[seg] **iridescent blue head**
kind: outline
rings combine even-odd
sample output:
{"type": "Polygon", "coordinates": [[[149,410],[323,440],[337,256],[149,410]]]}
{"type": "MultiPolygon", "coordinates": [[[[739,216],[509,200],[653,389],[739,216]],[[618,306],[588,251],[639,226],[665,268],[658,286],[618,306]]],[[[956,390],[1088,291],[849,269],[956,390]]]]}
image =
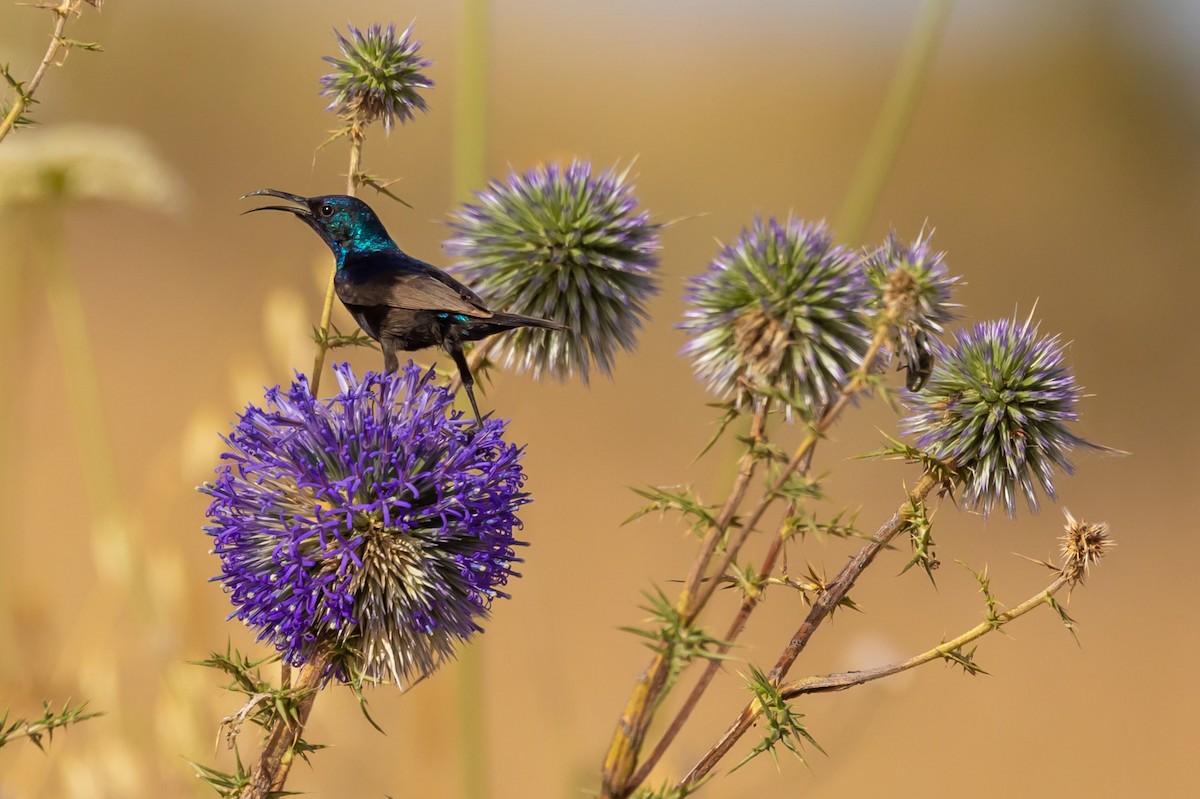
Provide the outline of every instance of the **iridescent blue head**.
{"type": "Polygon", "coordinates": [[[332,195],[305,197],[273,189],[261,189],[249,193],[243,197],[268,196],[280,198],[295,204],[295,206],[265,206],[248,211],[274,210],[290,212],[310,226],[332,250],[340,268],[347,254],[397,249],[375,212],[363,201],[347,195],[332,195]]]}

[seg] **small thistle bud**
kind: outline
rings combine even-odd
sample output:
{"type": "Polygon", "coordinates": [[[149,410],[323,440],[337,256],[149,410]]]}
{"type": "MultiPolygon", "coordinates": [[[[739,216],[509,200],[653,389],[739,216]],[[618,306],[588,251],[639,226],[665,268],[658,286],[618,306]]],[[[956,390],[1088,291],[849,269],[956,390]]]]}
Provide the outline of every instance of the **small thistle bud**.
{"type": "Polygon", "coordinates": [[[214,481],[199,488],[214,499],[207,510],[209,533],[223,569],[219,578],[230,595],[235,615],[276,646],[290,664],[301,665],[319,652],[332,655],[330,674],[340,679],[420,679],[453,653],[454,646],[479,631],[492,602],[513,571],[517,507],[529,501],[522,488],[521,449],[504,441],[505,421],[488,417],[480,426],[452,411],[453,396],[412,363],[396,374],[367,374],[360,383],[345,363],[334,368],[342,391],[330,401],[314,398],[303,375],[286,392],[276,387],[267,392],[265,408],[249,406],[226,441],[229,447],[214,481]]]}
{"type": "Polygon", "coordinates": [[[930,342],[943,334],[945,324],[956,318],[954,310],[958,306],[950,301],[952,289],[961,278],[951,275],[945,263],[943,252],[932,252],[929,245],[931,235],[923,231],[914,243],[904,246],[893,231],[885,243],[865,257],[864,266],[875,291],[880,312],[886,315],[892,334],[892,348],[898,353],[909,373],[908,386],[909,390],[919,390],[928,379],[932,352],[930,342]]]}
{"type": "Polygon", "coordinates": [[[415,110],[426,111],[427,105],[419,90],[433,87],[433,82],[421,72],[433,63],[419,55],[421,42],[411,38],[411,25],[397,38],[393,24],[384,28],[374,23],[365,32],[348,25],[349,38],[334,30],[343,57],[324,56],[335,68],[332,73],[321,78],[321,94],[333,98],[327,110],[335,111],[351,127],[363,127],[380,119],[389,134],[396,121],[403,123],[413,117],[415,110]]]}
{"type": "Polygon", "coordinates": [[[917,436],[916,445],[931,457],[948,463],[964,474],[964,504],[971,509],[980,509],[986,517],[997,502],[1003,503],[1008,516],[1015,516],[1017,490],[1023,494],[1031,511],[1038,510],[1034,481],[1054,500],[1053,471],[1056,466],[1069,474],[1074,470],[1066,455],[1075,447],[1096,447],[1073,433],[1065,425],[1077,420],[1076,404],[1082,394],[1073,376],[1063,363],[1063,348],[1058,337],[1039,338],[1033,322],[1004,319],[975,325],[972,329],[957,333],[951,345],[935,344],[937,359],[928,386],[919,393],[906,393],[905,401],[911,412],[900,424],[907,433],[917,436]]]}
{"type": "Polygon", "coordinates": [[[683,351],[692,357],[695,372],[715,393],[743,405],[754,394],[773,394],[784,398],[790,409],[811,420],[838,394],[851,372],[858,368],[871,338],[861,315],[869,300],[870,288],[855,254],[833,245],[824,223],[811,224],[789,219],[781,224],[772,218],[764,222],[759,219],[731,245],[723,247],[707,272],[689,280],[685,321],[678,326],[691,336],[683,351]]]}
{"type": "Polygon", "coordinates": [[[1107,523],[1090,523],[1077,521],[1070,512],[1063,509],[1066,517],[1065,535],[1061,537],[1063,562],[1061,568],[1061,574],[1073,583],[1081,583],[1089,572],[1092,564],[1096,563],[1102,558],[1116,545],[1109,535],[1109,527],[1107,523]]]}
{"type": "Polygon", "coordinates": [[[469,203],[456,210],[449,224],[455,235],[445,243],[447,251],[461,260],[455,266],[492,307],[509,312],[556,320],[567,326],[563,332],[524,328],[498,340],[497,350],[506,366],[533,373],[537,379],[545,372],[561,380],[578,373],[586,383],[592,363],[608,376],[618,347],[632,351],[643,320],[648,318],[645,301],[658,290],[656,276],[659,224],[652,223],[648,212],[639,210],[627,172],[606,171],[595,176],[589,163],[575,160],[565,170],[554,164],[532,169],[521,176],[512,172],[504,183],[494,180],[469,203]]]}

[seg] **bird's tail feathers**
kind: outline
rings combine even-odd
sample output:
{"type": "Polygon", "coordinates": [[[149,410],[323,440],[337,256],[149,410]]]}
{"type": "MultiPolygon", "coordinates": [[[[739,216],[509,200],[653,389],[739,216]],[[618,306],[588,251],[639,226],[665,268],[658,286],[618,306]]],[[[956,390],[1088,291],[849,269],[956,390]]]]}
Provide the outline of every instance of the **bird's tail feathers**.
{"type": "Polygon", "coordinates": [[[499,325],[504,328],[531,327],[553,330],[562,330],[566,327],[556,321],[516,314],[496,313],[486,321],[499,325]]]}
{"type": "Polygon", "coordinates": [[[565,326],[555,321],[516,314],[502,313],[496,313],[487,319],[471,319],[465,326],[465,334],[463,340],[470,341],[477,340],[509,330],[525,327],[531,327],[552,330],[563,330],[565,326]]]}

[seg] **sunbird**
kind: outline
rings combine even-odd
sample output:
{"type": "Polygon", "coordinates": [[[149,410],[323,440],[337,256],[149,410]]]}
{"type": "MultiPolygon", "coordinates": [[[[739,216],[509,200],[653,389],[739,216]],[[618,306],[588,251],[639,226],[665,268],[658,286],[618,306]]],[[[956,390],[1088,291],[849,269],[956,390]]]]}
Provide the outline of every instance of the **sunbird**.
{"type": "Polygon", "coordinates": [[[259,189],[242,197],[268,196],[286,200],[294,206],[270,205],[246,211],[277,210],[291,213],[312,228],[333,252],[337,264],[334,282],[336,294],[365,333],[382,346],[385,371],[394,372],[399,368],[397,353],[437,346],[446,349],[456,364],[476,418],[481,424],[481,417],[473,390],[474,381],[463,351],[463,344],[524,326],[559,331],[566,328],[558,322],[523,315],[494,312],[474,292],[441,269],[405,254],[395,243],[374,211],[362,200],[345,194],[305,197],[273,189],[259,189]]]}

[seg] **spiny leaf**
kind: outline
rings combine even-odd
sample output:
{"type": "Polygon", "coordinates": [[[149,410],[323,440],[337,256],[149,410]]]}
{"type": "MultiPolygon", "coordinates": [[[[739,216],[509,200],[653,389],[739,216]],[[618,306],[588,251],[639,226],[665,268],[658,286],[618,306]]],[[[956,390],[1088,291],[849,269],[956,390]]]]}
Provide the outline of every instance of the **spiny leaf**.
{"type": "Polygon", "coordinates": [[[735,771],[763,752],[768,752],[778,766],[776,747],[781,743],[804,765],[809,766],[801,750],[803,743],[807,742],[825,755],[825,752],[800,721],[804,715],[795,712],[776,686],[757,667],[751,666],[752,673],[747,682],[762,710],[761,718],[766,727],[762,740],[754,746],[750,753],[730,771],[735,771]]]}
{"type": "Polygon", "coordinates": [[[9,741],[19,738],[26,738],[40,750],[44,751],[43,738],[48,743],[52,741],[55,730],[61,728],[103,715],[98,712],[86,712],[87,702],[72,706],[69,701],[64,703],[61,710],[55,711],[49,701],[43,701],[41,716],[28,718],[18,717],[11,720],[11,709],[6,710],[0,720],[0,748],[9,741]]]}
{"type": "Polygon", "coordinates": [[[942,658],[951,663],[960,666],[966,674],[973,676],[980,674],[988,675],[988,672],[978,665],[974,658],[977,647],[972,648],[969,652],[962,649],[962,647],[958,647],[941,653],[942,658]]]}
{"type": "Polygon", "coordinates": [[[1052,596],[1047,596],[1045,601],[1058,615],[1060,619],[1072,636],[1078,646],[1081,646],[1075,629],[1076,622],[1067,612],[1064,606],[1060,603],[1052,596]]]}
{"type": "Polygon", "coordinates": [[[717,430],[711,438],[693,460],[693,464],[699,460],[713,447],[726,431],[729,425],[741,415],[736,403],[730,401],[723,403],[709,403],[708,407],[723,409],[723,414],[717,419],[717,430]]]}
{"type": "Polygon", "coordinates": [[[901,570],[901,575],[917,564],[925,571],[932,584],[937,585],[932,572],[941,566],[934,552],[935,544],[931,535],[932,523],[927,514],[927,509],[924,501],[913,498],[905,512],[902,522],[904,529],[908,532],[913,553],[912,557],[901,570]]]}

